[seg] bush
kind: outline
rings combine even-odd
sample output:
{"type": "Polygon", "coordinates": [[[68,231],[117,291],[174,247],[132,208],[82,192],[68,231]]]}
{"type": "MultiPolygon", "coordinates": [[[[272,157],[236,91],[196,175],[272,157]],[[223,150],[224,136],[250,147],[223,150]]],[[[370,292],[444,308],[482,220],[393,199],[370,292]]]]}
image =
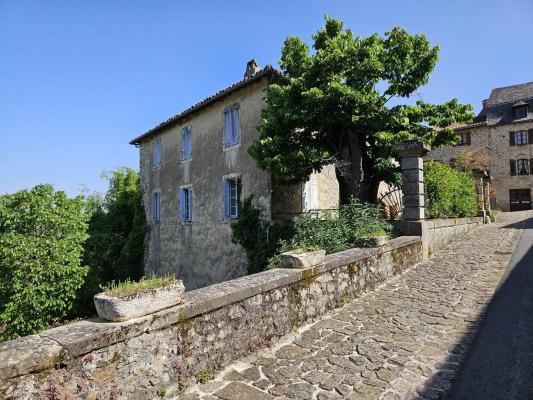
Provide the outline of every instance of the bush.
{"type": "Polygon", "coordinates": [[[87,238],[87,214],[84,200],[80,197],[69,199],[64,192],[57,191],[50,185],[40,185],[28,190],[23,190],[13,194],[0,196],[0,340],[7,340],[18,336],[30,334],[49,327],[66,316],[72,307],[77,291],[82,285],[89,269],[81,263],[83,244],[87,238]]]}
{"type": "Polygon", "coordinates": [[[456,170],[444,164],[437,162],[427,162],[424,167],[425,171],[426,197],[426,209],[428,218],[440,218],[463,217],[473,216],[477,215],[477,198],[475,181],[471,172],[464,172],[456,170]]]}
{"type": "Polygon", "coordinates": [[[265,270],[271,257],[278,253],[283,240],[289,239],[292,235],[292,229],[289,224],[281,221],[265,221],[260,218],[261,211],[255,207],[253,201],[253,195],[239,203],[239,214],[237,220],[231,224],[232,234],[232,242],[241,245],[246,252],[248,260],[248,274],[256,273],[265,270]]]}
{"type": "Polygon", "coordinates": [[[378,205],[362,203],[353,198],[350,204],[340,207],[338,212],[326,212],[323,217],[318,218],[305,214],[294,219],[295,231],[291,240],[284,244],[284,251],[302,248],[317,248],[324,249],[329,254],[355,247],[364,247],[369,245],[369,238],[375,236],[388,236],[392,228],[390,224],[386,222],[378,205]]]}

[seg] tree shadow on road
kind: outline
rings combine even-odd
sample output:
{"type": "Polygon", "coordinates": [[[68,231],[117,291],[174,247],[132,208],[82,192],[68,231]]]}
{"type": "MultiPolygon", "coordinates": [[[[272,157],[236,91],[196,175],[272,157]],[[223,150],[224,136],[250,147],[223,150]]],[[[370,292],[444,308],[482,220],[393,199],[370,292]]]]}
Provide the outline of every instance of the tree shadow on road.
{"type": "MultiPolygon", "coordinates": [[[[533,217],[527,220],[502,226],[509,229],[522,229],[526,228],[513,254],[511,261],[490,302],[476,318],[470,321],[467,329],[449,353],[446,361],[440,364],[437,372],[418,391],[422,399],[474,400],[479,399],[500,400],[506,399],[520,400],[533,398],[533,231],[533,217]]],[[[487,249],[497,254],[497,249],[487,249]]]]}

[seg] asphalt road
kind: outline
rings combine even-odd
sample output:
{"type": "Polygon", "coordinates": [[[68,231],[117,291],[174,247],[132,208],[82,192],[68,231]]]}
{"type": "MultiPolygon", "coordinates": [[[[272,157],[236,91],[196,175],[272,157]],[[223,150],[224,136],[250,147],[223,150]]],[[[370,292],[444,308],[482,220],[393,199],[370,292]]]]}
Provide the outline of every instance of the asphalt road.
{"type": "Polygon", "coordinates": [[[513,254],[509,267],[493,299],[488,307],[487,312],[463,366],[454,382],[448,400],[469,399],[497,400],[501,399],[510,400],[533,399],[533,217],[527,221],[519,243],[513,254]]]}

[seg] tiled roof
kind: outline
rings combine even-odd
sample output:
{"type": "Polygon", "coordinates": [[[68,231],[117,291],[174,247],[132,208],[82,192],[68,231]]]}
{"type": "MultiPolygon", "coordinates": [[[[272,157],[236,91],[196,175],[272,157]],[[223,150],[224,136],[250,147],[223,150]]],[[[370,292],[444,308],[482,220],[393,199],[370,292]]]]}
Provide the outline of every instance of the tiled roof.
{"type": "Polygon", "coordinates": [[[533,82],[529,82],[527,83],[519,84],[505,87],[497,88],[493,89],[488,100],[487,99],[486,105],[493,105],[503,103],[515,102],[521,100],[526,99],[533,98],[533,82]]]}
{"type": "Polygon", "coordinates": [[[455,130],[459,130],[470,129],[485,126],[487,125],[486,121],[482,121],[480,122],[475,122],[468,124],[453,124],[449,127],[452,128],[455,130]]]}
{"type": "Polygon", "coordinates": [[[283,73],[270,65],[266,65],[263,69],[251,76],[243,79],[222,90],[221,90],[179,113],[175,115],[139,136],[130,141],[130,144],[135,145],[139,144],[143,140],[162,129],[178,122],[188,116],[217,101],[242,88],[267,76],[283,78],[283,73]]]}

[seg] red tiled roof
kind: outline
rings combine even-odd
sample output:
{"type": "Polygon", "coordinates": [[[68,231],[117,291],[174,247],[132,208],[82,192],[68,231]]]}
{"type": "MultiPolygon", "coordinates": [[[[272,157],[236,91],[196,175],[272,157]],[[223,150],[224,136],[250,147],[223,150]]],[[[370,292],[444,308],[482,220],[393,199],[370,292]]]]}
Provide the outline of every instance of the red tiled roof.
{"type": "Polygon", "coordinates": [[[243,79],[224,89],[219,91],[181,112],[175,115],[139,136],[131,140],[129,143],[133,145],[137,145],[143,140],[162,129],[174,124],[207,106],[250,84],[259,80],[265,76],[283,78],[283,73],[270,65],[266,65],[263,69],[251,76],[243,79]]]}

